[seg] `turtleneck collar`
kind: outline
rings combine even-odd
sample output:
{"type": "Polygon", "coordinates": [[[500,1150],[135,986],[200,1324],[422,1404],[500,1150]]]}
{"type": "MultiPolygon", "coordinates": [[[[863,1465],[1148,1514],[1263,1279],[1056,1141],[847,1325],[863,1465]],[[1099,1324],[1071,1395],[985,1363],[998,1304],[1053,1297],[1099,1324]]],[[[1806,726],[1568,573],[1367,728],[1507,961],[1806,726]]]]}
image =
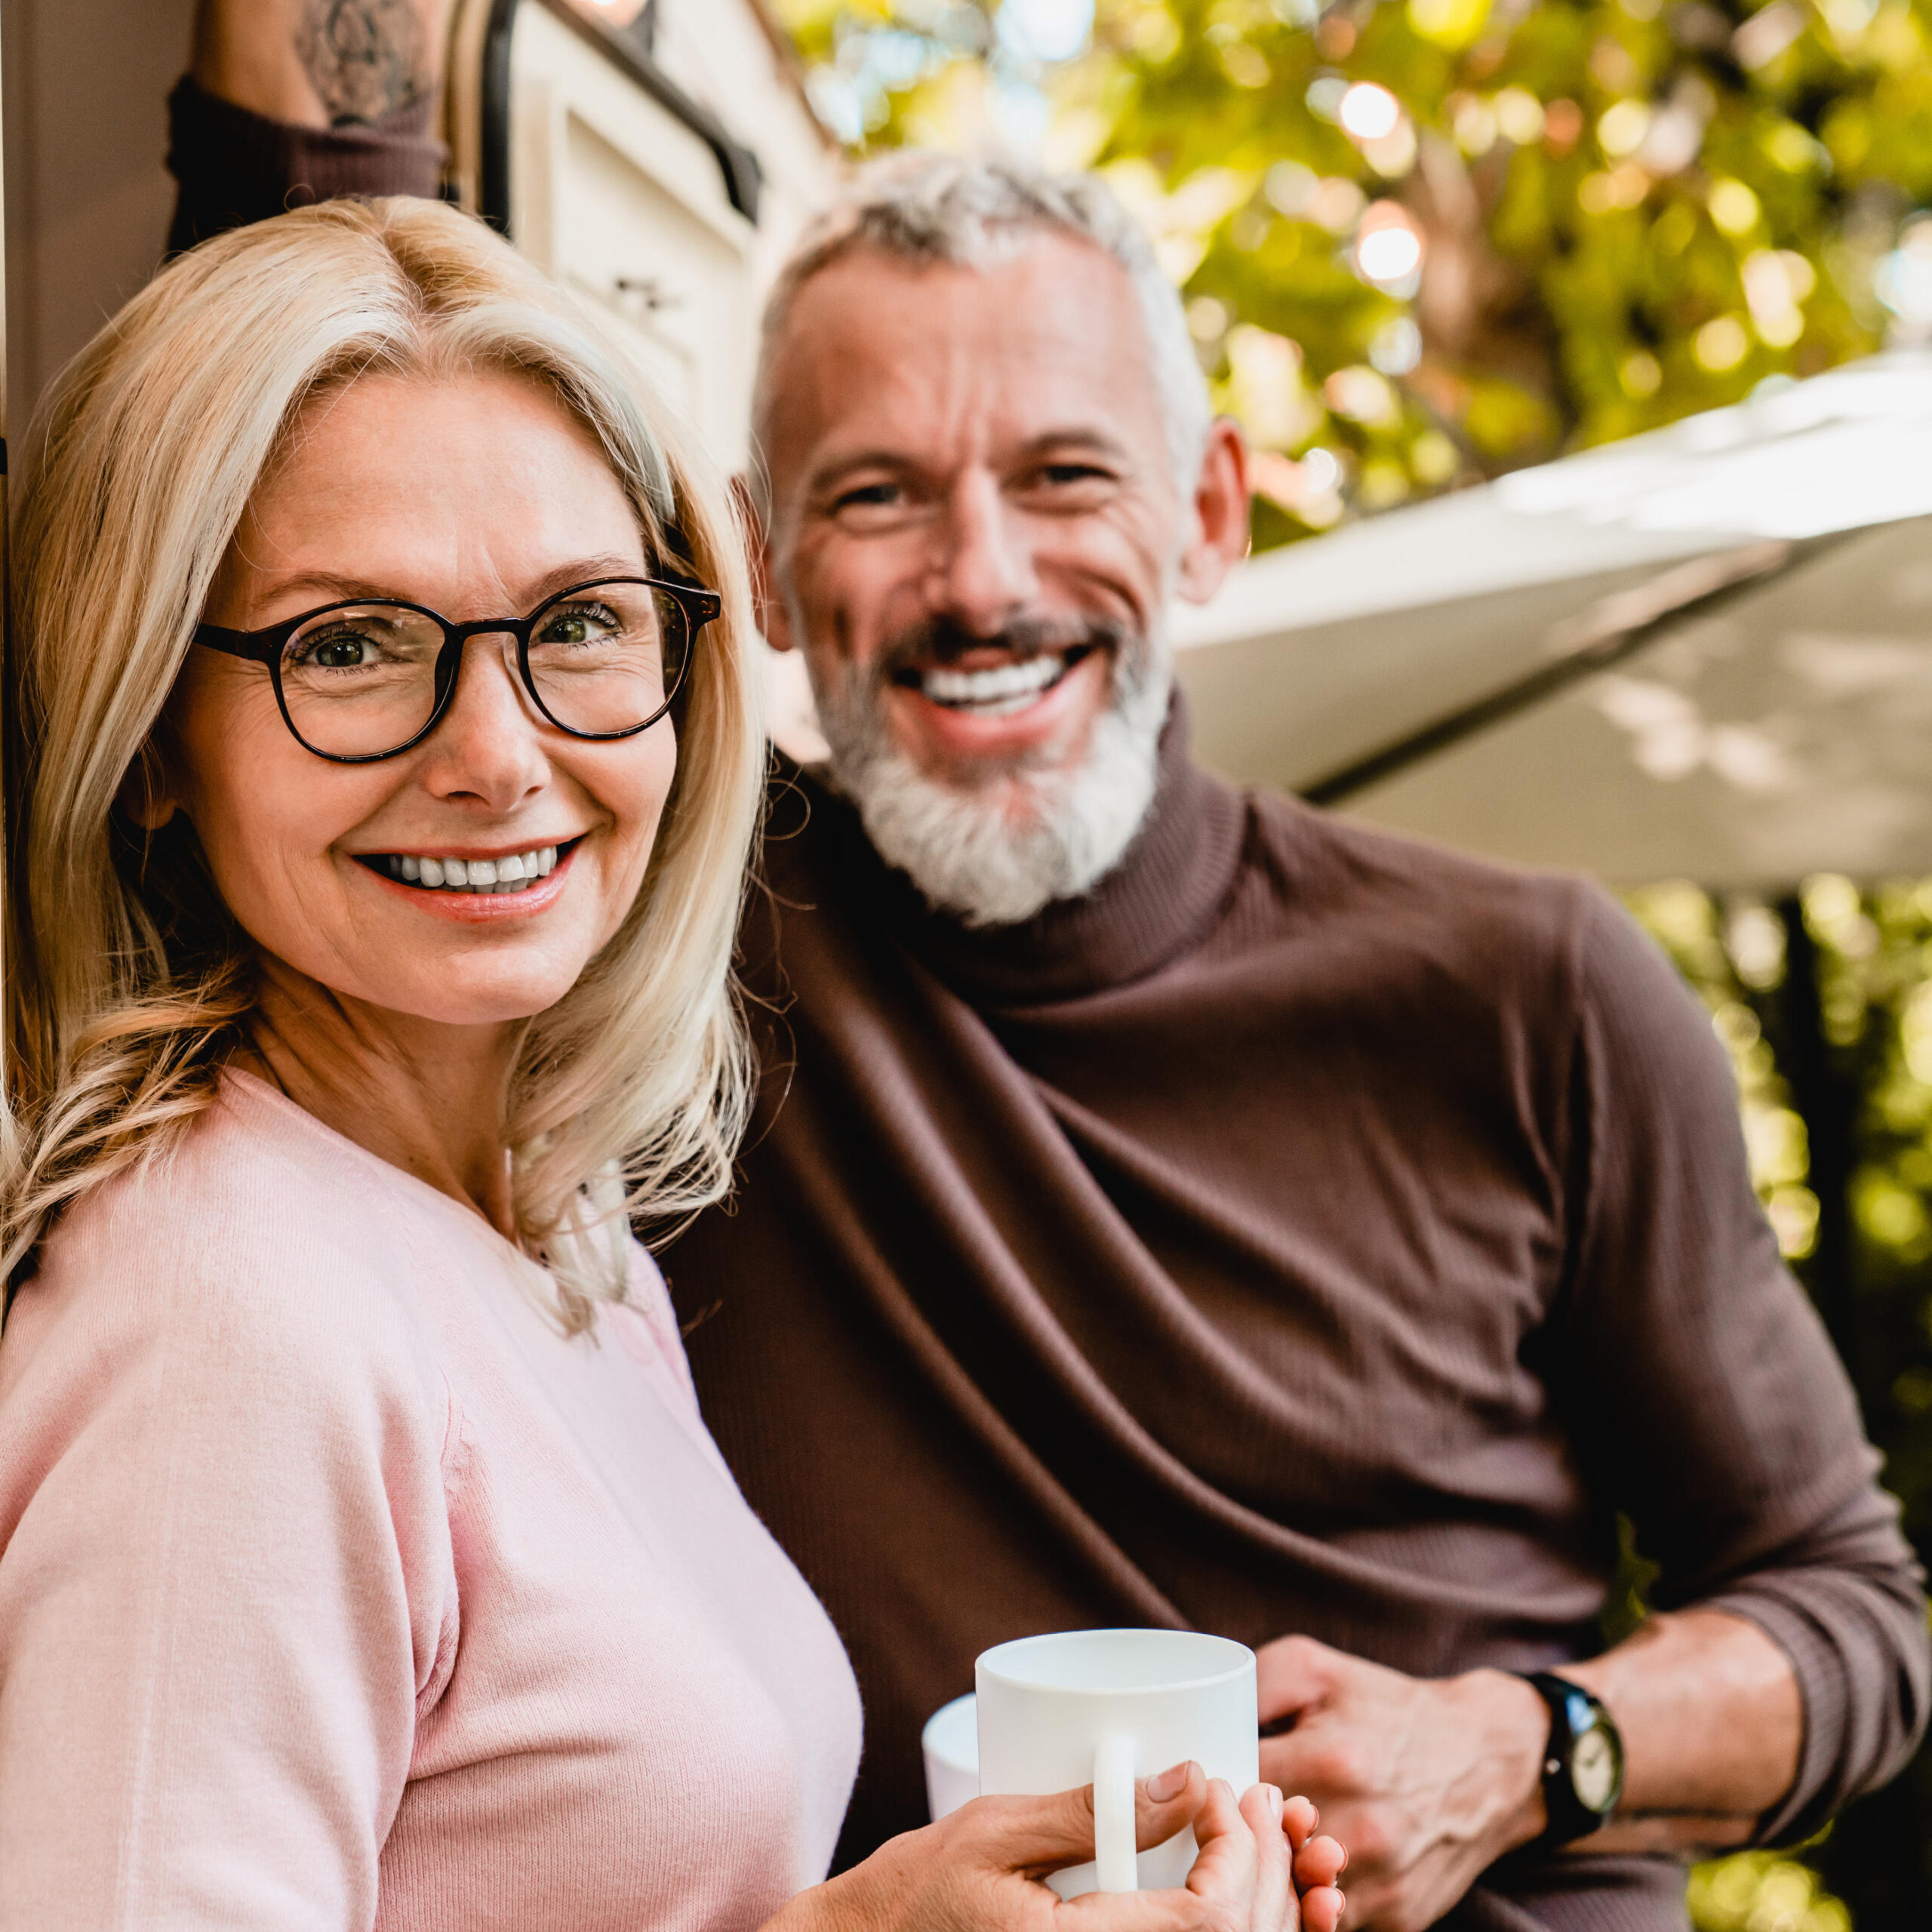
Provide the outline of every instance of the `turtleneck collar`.
{"type": "Polygon", "coordinates": [[[1083,897],[1052,903],[1032,918],[1016,925],[974,929],[928,906],[906,875],[888,866],[869,844],[853,808],[814,782],[814,810],[835,841],[844,893],[870,903],[866,909],[952,990],[973,1004],[995,1007],[1023,1006],[1080,997],[1146,977],[1187,950],[1204,933],[1232,887],[1240,854],[1244,812],[1238,794],[1191,761],[1186,706],[1177,690],[1159,742],[1157,789],[1146,817],[1117,866],[1083,897]]]}

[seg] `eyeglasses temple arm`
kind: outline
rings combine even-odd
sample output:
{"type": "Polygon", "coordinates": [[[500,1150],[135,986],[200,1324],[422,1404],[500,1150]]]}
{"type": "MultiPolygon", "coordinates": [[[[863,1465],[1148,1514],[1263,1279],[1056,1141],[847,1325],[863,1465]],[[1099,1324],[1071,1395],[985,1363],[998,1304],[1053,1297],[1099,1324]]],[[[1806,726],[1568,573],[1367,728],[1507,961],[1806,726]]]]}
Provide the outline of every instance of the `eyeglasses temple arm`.
{"type": "Polygon", "coordinates": [[[267,631],[245,632],[204,623],[197,626],[191,641],[238,658],[266,663],[281,648],[285,639],[285,627],[278,626],[267,631]]]}

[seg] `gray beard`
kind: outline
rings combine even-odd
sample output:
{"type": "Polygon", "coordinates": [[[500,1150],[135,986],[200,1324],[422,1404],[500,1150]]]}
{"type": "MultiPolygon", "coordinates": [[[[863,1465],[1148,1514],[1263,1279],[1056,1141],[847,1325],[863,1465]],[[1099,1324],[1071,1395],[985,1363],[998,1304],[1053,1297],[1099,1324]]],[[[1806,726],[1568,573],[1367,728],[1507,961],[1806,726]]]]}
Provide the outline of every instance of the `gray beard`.
{"type": "Polygon", "coordinates": [[[1054,902],[1083,896],[1115,868],[1146,817],[1157,788],[1158,745],[1173,685],[1168,651],[1144,641],[1121,648],[1114,660],[1111,703],[1094,721],[1085,755],[1073,767],[1006,768],[983,787],[961,789],[928,777],[896,743],[884,720],[878,685],[863,678],[813,678],[820,728],[830,749],[829,774],[836,788],[853,802],[873,846],[889,864],[909,875],[928,904],[976,928],[1018,924],[1054,902]]]}

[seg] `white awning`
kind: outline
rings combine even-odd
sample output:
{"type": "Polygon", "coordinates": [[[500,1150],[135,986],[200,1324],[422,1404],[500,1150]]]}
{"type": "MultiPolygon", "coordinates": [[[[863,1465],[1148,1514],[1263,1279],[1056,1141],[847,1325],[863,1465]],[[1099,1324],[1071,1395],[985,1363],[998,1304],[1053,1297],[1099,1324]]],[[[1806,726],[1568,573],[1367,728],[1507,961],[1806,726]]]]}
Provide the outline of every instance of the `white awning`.
{"type": "Polygon", "coordinates": [[[1814,870],[1932,873],[1932,355],[1884,355],[1652,433],[1356,525],[1249,562],[1211,606],[1182,614],[1175,629],[1203,760],[1241,780],[1303,790],[1384,752],[1399,767],[1346,797],[1343,808],[1375,821],[1526,863],[1582,867],[1619,881],[1686,875],[1713,884],[1777,885],[1814,870]],[[1698,588],[1685,560],[1707,558],[1716,577],[1766,567],[1765,539],[1791,540],[1792,558],[1751,588],[1662,629],[1609,670],[1564,683],[1550,667],[1576,647],[1580,622],[1615,615],[1620,592],[1698,588]],[[1487,707],[1498,714],[1478,725],[1438,728],[1487,707]]]}

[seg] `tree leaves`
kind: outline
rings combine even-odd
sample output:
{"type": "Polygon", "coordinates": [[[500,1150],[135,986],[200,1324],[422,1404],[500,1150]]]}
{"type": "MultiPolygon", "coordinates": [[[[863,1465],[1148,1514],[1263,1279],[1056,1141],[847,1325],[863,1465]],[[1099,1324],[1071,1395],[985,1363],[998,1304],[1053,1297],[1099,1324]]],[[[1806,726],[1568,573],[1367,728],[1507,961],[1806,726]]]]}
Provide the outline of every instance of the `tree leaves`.
{"type": "MultiPolygon", "coordinates": [[[[1932,284],[1932,229],[1918,281],[1896,269],[1903,225],[1932,192],[1932,0],[1346,0],[1318,15],[1312,0],[1099,0],[1087,49],[1064,62],[1029,60],[990,0],[793,0],[787,11],[816,80],[855,146],[1029,140],[1054,163],[1100,167],[1149,223],[1185,293],[1217,401],[1241,415],[1266,453],[1257,538],[1279,541],[1335,520],[1739,399],[1767,377],[1805,375],[1878,346],[1892,321],[1880,294],[1932,284]],[[1364,248],[1366,223],[1405,223],[1421,243],[1420,276],[1381,272],[1402,251],[1364,248]],[[1343,112],[1351,91],[1394,97],[1395,124],[1343,112]],[[1279,338],[1289,350],[1258,357],[1247,330],[1279,338]],[[1371,389],[1380,383],[1394,409],[1353,408],[1371,389]]],[[[1004,0],[1014,18],[1064,0],[1004,0]]]]}

